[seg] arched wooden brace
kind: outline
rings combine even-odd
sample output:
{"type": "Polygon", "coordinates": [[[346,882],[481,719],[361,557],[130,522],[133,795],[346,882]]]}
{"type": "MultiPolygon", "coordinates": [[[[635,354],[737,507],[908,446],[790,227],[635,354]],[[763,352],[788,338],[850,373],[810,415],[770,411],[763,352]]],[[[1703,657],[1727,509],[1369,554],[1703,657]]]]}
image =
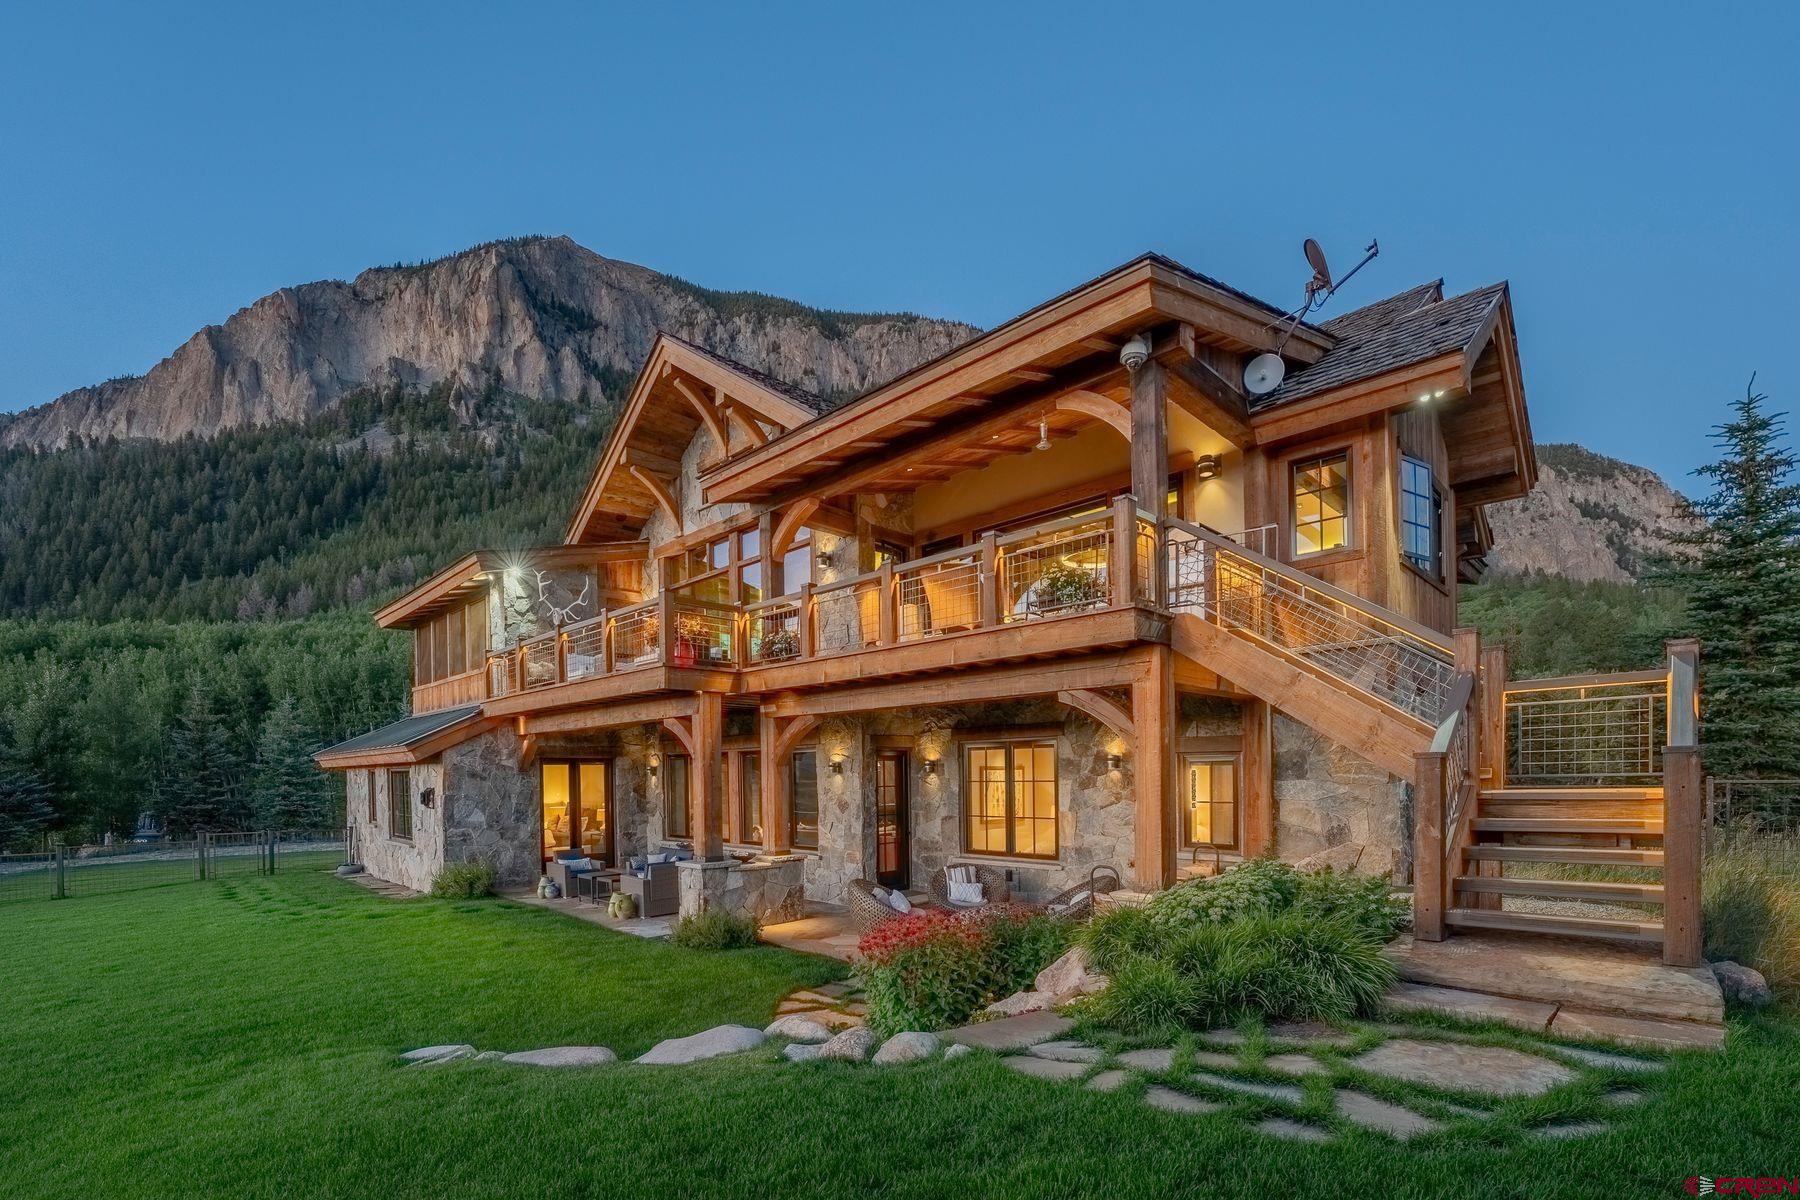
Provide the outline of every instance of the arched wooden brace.
{"type": "Polygon", "coordinates": [[[1089,689],[1071,691],[1067,690],[1058,692],[1057,697],[1060,703],[1083,713],[1120,736],[1128,746],[1135,746],[1136,737],[1135,726],[1132,714],[1116,701],[1101,692],[1089,689]]]}
{"type": "Polygon", "coordinates": [[[681,527],[680,511],[667,481],[635,463],[627,463],[627,468],[630,474],[651,494],[657,505],[669,519],[678,532],[681,527]]]}
{"type": "Polygon", "coordinates": [[[1098,393],[1086,390],[1075,390],[1059,396],[1054,403],[1055,410],[1082,414],[1103,422],[1129,441],[1132,437],[1129,410],[1125,407],[1098,393]]]}
{"type": "Polygon", "coordinates": [[[729,441],[726,427],[718,410],[712,402],[695,391],[680,376],[673,376],[671,380],[672,385],[693,407],[713,436],[722,453],[729,450],[729,441]]]}
{"type": "Polygon", "coordinates": [[[818,498],[806,498],[794,502],[782,514],[775,526],[769,547],[769,556],[777,562],[785,555],[805,523],[818,509],[821,503],[818,498]]]}
{"type": "Polygon", "coordinates": [[[791,807],[788,791],[789,772],[784,768],[787,758],[799,741],[813,731],[819,722],[817,717],[805,715],[783,719],[765,710],[759,716],[759,769],[763,814],[763,844],[766,852],[785,852],[791,847],[791,807]]]}
{"type": "Polygon", "coordinates": [[[666,717],[661,722],[662,726],[673,735],[691,757],[694,753],[694,741],[691,717],[666,717]]]}
{"type": "Polygon", "coordinates": [[[760,447],[768,442],[768,436],[752,411],[727,397],[721,389],[715,389],[715,394],[719,400],[720,408],[741,432],[752,448],[760,447]]]}

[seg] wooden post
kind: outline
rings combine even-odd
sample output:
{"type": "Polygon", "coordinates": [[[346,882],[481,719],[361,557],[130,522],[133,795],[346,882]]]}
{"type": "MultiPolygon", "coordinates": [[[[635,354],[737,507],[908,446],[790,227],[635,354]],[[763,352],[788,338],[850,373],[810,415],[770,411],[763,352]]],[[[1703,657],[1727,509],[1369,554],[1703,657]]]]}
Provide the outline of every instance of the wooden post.
{"type": "Polygon", "coordinates": [[[690,822],[695,858],[703,861],[722,861],[724,857],[721,820],[722,806],[722,693],[703,691],[697,694],[694,715],[692,719],[693,751],[690,797],[690,822]]]}
{"type": "Polygon", "coordinates": [[[979,616],[980,627],[991,628],[998,624],[1000,608],[997,535],[991,532],[983,535],[978,544],[978,556],[980,585],[979,616]]]}
{"type": "Polygon", "coordinates": [[[877,634],[879,645],[890,646],[897,643],[898,613],[893,561],[889,558],[880,569],[880,575],[877,611],[878,630],[877,634]]]}
{"type": "Polygon", "coordinates": [[[1700,645],[1698,639],[1676,639],[1666,643],[1669,666],[1669,689],[1667,711],[1667,745],[1679,747],[1697,746],[1699,742],[1699,711],[1698,666],[1700,645]]]}
{"type": "Polygon", "coordinates": [[[778,758],[780,723],[778,718],[765,708],[758,717],[759,755],[758,763],[763,820],[763,848],[766,853],[785,853],[790,849],[789,808],[785,794],[787,774],[778,758]]]}
{"type": "Polygon", "coordinates": [[[1262,700],[1248,700],[1242,706],[1243,738],[1243,853],[1247,859],[1271,854],[1274,844],[1273,750],[1272,745],[1273,708],[1262,700]]]}
{"type": "Polygon", "coordinates": [[[1160,362],[1151,359],[1144,362],[1131,376],[1130,416],[1131,428],[1131,481],[1137,507],[1149,513],[1159,524],[1165,514],[1168,468],[1166,425],[1166,373],[1160,362]]]}
{"type": "MultiPolygon", "coordinates": [[[[1458,627],[1452,632],[1454,668],[1458,674],[1470,674],[1476,678],[1463,719],[1470,722],[1469,729],[1471,752],[1466,759],[1466,776],[1460,780],[1446,780],[1446,806],[1459,789],[1469,788],[1471,796],[1481,788],[1482,685],[1480,675],[1482,652],[1479,631],[1472,627],[1458,627]]],[[[1478,893],[1472,897],[1473,907],[1498,911],[1502,906],[1502,897],[1497,893],[1478,893]]],[[[1473,865],[1476,874],[1498,876],[1501,872],[1501,863],[1484,861],[1473,865]]]]}
{"type": "Polygon", "coordinates": [[[800,587],[797,604],[796,631],[799,659],[812,658],[815,643],[813,583],[809,582],[800,587]]]}
{"type": "Polygon", "coordinates": [[[603,673],[609,675],[614,672],[616,665],[616,647],[615,643],[616,621],[609,613],[604,618],[602,626],[602,659],[603,673]]]}
{"type": "Polygon", "coordinates": [[[1703,771],[1698,746],[1670,746],[1664,749],[1664,828],[1663,839],[1664,933],[1663,962],[1674,966],[1699,966],[1705,960],[1701,905],[1701,872],[1703,837],[1703,771]]]}
{"type": "Polygon", "coordinates": [[[1444,780],[1445,754],[1426,750],[1415,755],[1414,796],[1414,853],[1413,878],[1414,938],[1423,941],[1441,941],[1444,937],[1444,907],[1445,891],[1443,833],[1446,803],[1444,780]]]}
{"type": "Polygon", "coordinates": [[[1505,704],[1504,696],[1509,668],[1509,656],[1504,643],[1484,647],[1482,651],[1480,730],[1480,761],[1486,790],[1497,790],[1505,787],[1506,739],[1505,704]]]}
{"type": "Polygon", "coordinates": [[[558,683],[566,683],[568,678],[568,642],[567,637],[560,625],[555,628],[554,637],[556,678],[558,683]]]}
{"type": "Polygon", "coordinates": [[[1134,729],[1133,766],[1135,835],[1132,886],[1141,891],[1157,891],[1172,884],[1175,871],[1175,813],[1179,789],[1175,758],[1174,726],[1177,716],[1172,653],[1167,646],[1152,646],[1146,672],[1131,685],[1132,715],[1134,729]]]}
{"type": "Polygon", "coordinates": [[[665,587],[659,593],[657,599],[659,652],[661,662],[665,667],[673,664],[676,645],[675,620],[676,608],[673,588],[665,587]]]}
{"type": "Polygon", "coordinates": [[[1112,590],[1112,605],[1117,606],[1131,605],[1135,594],[1135,553],[1136,507],[1132,497],[1122,495],[1114,502],[1110,537],[1109,574],[1112,590]]]}

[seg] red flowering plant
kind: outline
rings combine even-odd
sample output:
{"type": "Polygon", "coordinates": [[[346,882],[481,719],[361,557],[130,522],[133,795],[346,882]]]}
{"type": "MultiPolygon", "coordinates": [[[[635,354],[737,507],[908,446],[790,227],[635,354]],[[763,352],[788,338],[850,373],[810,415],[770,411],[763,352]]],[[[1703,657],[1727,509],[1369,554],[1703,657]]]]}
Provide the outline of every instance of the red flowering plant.
{"type": "Polygon", "coordinates": [[[861,971],[869,999],[869,1024],[884,1035],[907,1030],[930,1030],[964,1024],[995,1000],[1029,986],[1034,976],[1067,948],[1072,936],[1066,922],[1021,905],[997,905],[967,912],[933,908],[884,922],[860,940],[861,971]]]}

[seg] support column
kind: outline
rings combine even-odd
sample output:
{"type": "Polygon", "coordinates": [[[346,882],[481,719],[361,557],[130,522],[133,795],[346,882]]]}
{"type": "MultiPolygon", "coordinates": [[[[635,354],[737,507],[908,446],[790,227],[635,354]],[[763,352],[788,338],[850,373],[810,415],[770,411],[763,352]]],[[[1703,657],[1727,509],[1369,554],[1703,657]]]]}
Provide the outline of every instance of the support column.
{"type": "Polygon", "coordinates": [[[1414,826],[1413,902],[1415,939],[1421,941],[1441,941],[1444,937],[1444,867],[1443,830],[1446,808],[1444,786],[1445,753],[1427,751],[1416,754],[1413,815],[1414,826]]]}
{"type": "Polygon", "coordinates": [[[1243,773],[1243,853],[1246,858],[1266,856],[1273,852],[1275,803],[1273,789],[1272,707],[1264,701],[1250,699],[1242,707],[1243,739],[1242,765],[1243,773]]]}
{"type": "Polygon", "coordinates": [[[785,793],[788,774],[780,760],[780,738],[781,724],[779,719],[765,709],[758,716],[759,751],[758,762],[763,821],[763,847],[766,854],[785,853],[792,847],[789,820],[790,807],[785,793]]]}
{"type": "Polygon", "coordinates": [[[1698,966],[1704,962],[1701,891],[1701,870],[1704,829],[1704,777],[1698,746],[1666,746],[1663,761],[1665,813],[1663,839],[1664,931],[1663,962],[1676,966],[1698,966]]]}
{"type": "Polygon", "coordinates": [[[690,808],[690,826],[695,857],[703,861],[722,861],[724,857],[721,816],[723,812],[722,709],[722,693],[699,692],[692,724],[693,745],[692,750],[690,808]]]}
{"type": "Polygon", "coordinates": [[[1131,474],[1132,490],[1138,507],[1160,521],[1165,515],[1168,469],[1166,425],[1166,375],[1162,364],[1150,358],[1131,375],[1131,474]]]}
{"type": "Polygon", "coordinates": [[[1135,835],[1132,886],[1141,891],[1157,891],[1172,884],[1175,874],[1175,815],[1179,789],[1174,730],[1177,717],[1172,652],[1167,646],[1152,646],[1144,673],[1131,687],[1132,715],[1135,737],[1133,772],[1135,807],[1135,835]]]}

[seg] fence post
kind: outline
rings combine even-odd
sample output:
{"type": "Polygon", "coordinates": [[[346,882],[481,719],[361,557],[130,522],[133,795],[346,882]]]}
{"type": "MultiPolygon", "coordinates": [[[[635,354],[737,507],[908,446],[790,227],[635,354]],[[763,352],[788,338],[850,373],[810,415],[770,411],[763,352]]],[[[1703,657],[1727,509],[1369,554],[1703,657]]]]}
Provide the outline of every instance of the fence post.
{"type": "Polygon", "coordinates": [[[197,881],[204,881],[207,877],[207,850],[211,835],[207,832],[202,832],[197,835],[196,851],[197,861],[197,881]]]}
{"type": "Polygon", "coordinates": [[[55,855],[54,864],[55,868],[54,891],[55,899],[67,899],[66,858],[66,848],[64,844],[59,842],[54,845],[55,855]]]}
{"type": "Polygon", "coordinates": [[[1699,749],[1693,746],[1669,746],[1664,749],[1664,869],[1663,960],[1673,966],[1699,966],[1703,961],[1701,869],[1703,837],[1703,774],[1699,749]]]}

